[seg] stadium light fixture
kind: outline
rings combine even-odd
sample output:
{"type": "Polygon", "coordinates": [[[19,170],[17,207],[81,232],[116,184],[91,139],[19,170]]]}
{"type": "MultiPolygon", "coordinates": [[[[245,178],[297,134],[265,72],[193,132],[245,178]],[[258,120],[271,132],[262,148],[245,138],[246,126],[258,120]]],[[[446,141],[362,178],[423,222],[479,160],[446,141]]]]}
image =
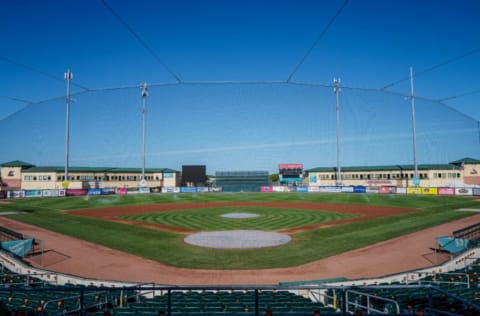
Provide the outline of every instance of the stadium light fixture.
{"type": "Polygon", "coordinates": [[[71,69],[66,69],[68,70],[64,73],[64,77],[67,83],[66,98],[66,125],[65,148],[65,161],[64,180],[63,185],[65,188],[68,187],[68,178],[69,156],[69,136],[70,106],[71,99],[70,96],[70,82],[73,78],[73,73],[69,70],[71,69]]]}

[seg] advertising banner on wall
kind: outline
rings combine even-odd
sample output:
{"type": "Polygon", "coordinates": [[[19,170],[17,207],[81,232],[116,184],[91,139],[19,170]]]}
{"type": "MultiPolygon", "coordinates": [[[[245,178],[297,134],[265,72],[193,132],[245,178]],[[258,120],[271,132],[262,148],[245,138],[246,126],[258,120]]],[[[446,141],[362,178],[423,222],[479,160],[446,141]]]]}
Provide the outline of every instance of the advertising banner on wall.
{"type": "Polygon", "coordinates": [[[41,197],[42,195],[42,191],[40,190],[25,190],[24,193],[24,197],[30,198],[33,197],[41,197]]]}
{"type": "Polygon", "coordinates": [[[407,190],[407,194],[413,194],[432,195],[437,195],[438,193],[438,192],[437,188],[429,187],[408,187],[407,190]]]}
{"type": "Polygon", "coordinates": [[[447,187],[439,187],[438,190],[438,195],[455,195],[455,188],[447,187]]]}
{"type": "Polygon", "coordinates": [[[427,195],[438,195],[438,188],[434,187],[430,187],[428,188],[422,188],[422,194],[427,195]]]}
{"type": "Polygon", "coordinates": [[[366,193],[379,193],[379,191],[378,187],[373,186],[371,187],[367,187],[366,189],[366,193]]]}
{"type": "Polygon", "coordinates": [[[472,188],[455,188],[455,194],[458,195],[473,195],[473,191],[472,188]]]}
{"type": "Polygon", "coordinates": [[[163,173],[163,178],[165,179],[169,179],[174,178],[174,173],[163,173]]]}
{"type": "Polygon", "coordinates": [[[111,195],[115,194],[115,189],[113,188],[102,188],[101,190],[101,194],[104,195],[111,195]]]}
{"type": "Polygon", "coordinates": [[[6,199],[7,197],[7,191],[0,191],[0,199],[6,199]]]}
{"type": "Polygon", "coordinates": [[[128,192],[127,188],[117,188],[116,190],[116,194],[121,195],[126,195],[128,192]]]}
{"type": "Polygon", "coordinates": [[[195,193],[197,192],[197,188],[195,187],[180,187],[180,192],[183,193],[195,193]]]}
{"type": "Polygon", "coordinates": [[[366,187],[364,186],[355,186],[354,189],[354,191],[352,192],[357,193],[366,193],[366,187]]]}
{"type": "Polygon", "coordinates": [[[197,192],[209,192],[209,188],[207,187],[197,187],[197,192]]]}
{"type": "Polygon", "coordinates": [[[345,186],[341,187],[341,192],[348,193],[353,193],[354,191],[354,187],[352,186],[345,186]]]}
{"type": "Polygon", "coordinates": [[[53,189],[49,189],[51,190],[42,190],[42,197],[58,197],[59,195],[59,190],[53,189]]]}
{"type": "Polygon", "coordinates": [[[150,193],[150,188],[148,187],[139,187],[138,189],[138,193],[141,194],[145,194],[150,193]]]}
{"type": "Polygon", "coordinates": [[[407,192],[406,193],[406,188],[404,187],[397,187],[396,192],[398,194],[406,194],[407,192]]]}
{"type": "Polygon", "coordinates": [[[151,193],[161,193],[162,188],[158,186],[159,187],[151,187],[150,190],[151,193]]]}
{"type": "Polygon", "coordinates": [[[308,187],[306,186],[298,186],[295,188],[296,192],[308,192],[308,187]]]}
{"type": "Polygon", "coordinates": [[[383,194],[392,194],[397,192],[397,188],[396,187],[388,186],[382,186],[378,188],[378,193],[383,194]]]}
{"type": "Polygon", "coordinates": [[[320,192],[332,192],[330,193],[338,192],[336,193],[342,192],[342,187],[338,186],[320,186],[319,189],[320,192]]]}
{"type": "Polygon", "coordinates": [[[273,192],[273,187],[271,186],[261,186],[260,188],[260,192],[273,192]]]}
{"type": "Polygon", "coordinates": [[[12,191],[8,191],[7,196],[9,198],[23,198],[24,196],[24,191],[18,190],[14,190],[12,191]]]}
{"type": "Polygon", "coordinates": [[[101,189],[88,189],[88,195],[90,196],[94,196],[101,195],[102,191],[101,193],[101,189]]]}
{"type": "Polygon", "coordinates": [[[472,195],[478,196],[479,194],[480,196],[480,188],[473,188],[472,191],[472,195]]]}
{"type": "Polygon", "coordinates": [[[209,190],[209,192],[222,192],[223,188],[222,190],[222,187],[210,187],[209,190]]]}
{"type": "Polygon", "coordinates": [[[318,186],[309,186],[308,188],[308,192],[320,192],[320,190],[318,186]]]}
{"type": "Polygon", "coordinates": [[[406,190],[407,194],[415,194],[420,195],[422,191],[420,187],[408,187],[406,190]]]}
{"type": "Polygon", "coordinates": [[[66,196],[86,196],[88,194],[88,190],[84,189],[67,189],[66,192],[66,196]]]}
{"type": "Polygon", "coordinates": [[[285,192],[287,191],[287,187],[281,186],[273,186],[272,189],[273,192],[285,192]]]}

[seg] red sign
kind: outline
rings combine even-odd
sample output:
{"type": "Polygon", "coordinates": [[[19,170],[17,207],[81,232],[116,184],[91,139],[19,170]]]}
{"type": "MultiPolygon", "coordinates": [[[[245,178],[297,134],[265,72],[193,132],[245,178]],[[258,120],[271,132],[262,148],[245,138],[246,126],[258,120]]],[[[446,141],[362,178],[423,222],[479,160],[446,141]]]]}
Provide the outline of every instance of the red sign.
{"type": "Polygon", "coordinates": [[[66,192],[66,196],[84,196],[88,194],[88,190],[84,189],[67,189],[66,192]]]}
{"type": "Polygon", "coordinates": [[[295,164],[291,163],[293,164],[279,164],[279,169],[303,169],[303,164],[295,164]]]}

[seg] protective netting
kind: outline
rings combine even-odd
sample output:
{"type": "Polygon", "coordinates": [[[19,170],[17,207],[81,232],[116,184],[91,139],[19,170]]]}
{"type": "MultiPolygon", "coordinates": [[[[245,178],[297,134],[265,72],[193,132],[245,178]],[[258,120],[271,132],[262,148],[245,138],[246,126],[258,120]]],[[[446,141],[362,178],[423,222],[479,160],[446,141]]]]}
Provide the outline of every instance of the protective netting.
{"type": "MultiPolygon", "coordinates": [[[[336,99],[332,86],[271,83],[239,84],[189,83],[166,85],[150,85],[146,102],[146,155],[147,167],[166,167],[178,170],[185,164],[206,164],[209,172],[221,170],[275,170],[278,163],[298,162],[304,164],[306,169],[321,166],[335,166],[337,161],[336,132],[336,99]]],[[[140,167],[142,152],[142,100],[140,85],[138,87],[84,92],[73,94],[70,115],[70,166],[107,166],[140,167]]],[[[408,96],[376,90],[357,89],[342,87],[339,95],[340,149],[341,164],[345,166],[365,166],[391,164],[413,164],[412,112],[411,100],[408,96]]],[[[0,121],[0,161],[5,162],[18,159],[38,165],[63,165],[65,153],[65,98],[30,105],[0,121]]],[[[417,160],[419,164],[434,163],[446,163],[465,157],[480,158],[479,122],[474,119],[444,104],[415,97],[417,160]]]]}

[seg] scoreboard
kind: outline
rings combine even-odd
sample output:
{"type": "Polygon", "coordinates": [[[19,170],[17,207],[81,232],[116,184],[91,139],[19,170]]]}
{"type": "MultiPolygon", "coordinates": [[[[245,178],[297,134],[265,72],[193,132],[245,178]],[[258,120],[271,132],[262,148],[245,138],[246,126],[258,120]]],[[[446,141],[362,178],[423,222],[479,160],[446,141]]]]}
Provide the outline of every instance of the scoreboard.
{"type": "Polygon", "coordinates": [[[204,186],[207,180],[206,171],[206,166],[204,165],[183,165],[182,168],[182,186],[204,186]]]}
{"type": "Polygon", "coordinates": [[[280,182],[302,182],[303,180],[303,164],[295,164],[292,163],[288,164],[279,164],[278,168],[279,170],[279,178],[280,182]]]}

